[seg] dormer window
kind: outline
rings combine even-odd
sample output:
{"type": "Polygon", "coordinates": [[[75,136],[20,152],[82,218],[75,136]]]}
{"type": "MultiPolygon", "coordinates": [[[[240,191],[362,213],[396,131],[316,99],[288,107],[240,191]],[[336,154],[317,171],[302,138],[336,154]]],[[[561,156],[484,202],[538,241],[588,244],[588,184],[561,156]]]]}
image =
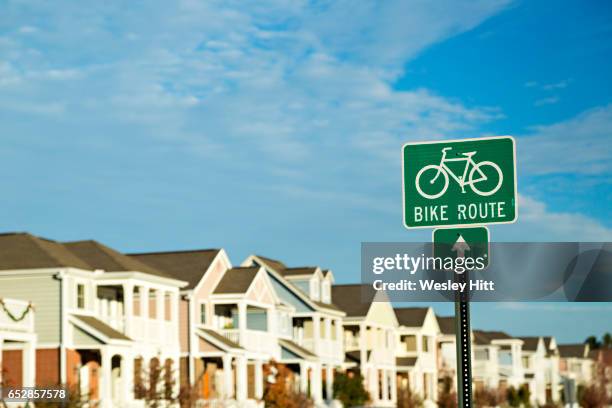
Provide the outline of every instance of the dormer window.
{"type": "Polygon", "coordinates": [[[310,284],[310,288],[311,298],[315,300],[320,300],[320,291],[318,279],[311,279],[310,284]]]}
{"type": "Polygon", "coordinates": [[[322,302],[327,303],[331,303],[331,286],[329,281],[325,280],[323,280],[321,286],[321,298],[322,302]]]}

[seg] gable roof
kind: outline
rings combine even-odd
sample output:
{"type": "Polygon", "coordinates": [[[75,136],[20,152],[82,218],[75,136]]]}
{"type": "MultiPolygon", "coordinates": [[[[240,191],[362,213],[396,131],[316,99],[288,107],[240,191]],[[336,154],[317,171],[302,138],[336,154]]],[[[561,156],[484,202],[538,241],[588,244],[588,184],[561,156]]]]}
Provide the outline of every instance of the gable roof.
{"type": "Polygon", "coordinates": [[[496,340],[511,340],[516,339],[504,332],[498,331],[491,331],[473,330],[474,341],[476,344],[485,345],[490,344],[496,340]]]}
{"type": "Polygon", "coordinates": [[[234,268],[227,270],[213,291],[214,294],[243,294],[247,292],[260,269],[259,267],[234,267],[234,268]]]}
{"type": "Polygon", "coordinates": [[[207,328],[197,328],[196,333],[209,340],[211,340],[217,345],[222,347],[225,351],[232,350],[243,350],[241,346],[215,331],[207,328]]]}
{"type": "Polygon", "coordinates": [[[585,358],[587,355],[587,348],[585,344],[559,344],[558,349],[560,356],[564,358],[585,358]]]}
{"type": "Polygon", "coordinates": [[[174,278],[187,281],[189,285],[184,289],[191,289],[195,288],[202,278],[205,273],[221,250],[219,249],[204,249],[200,250],[193,250],[165,252],[143,253],[128,254],[129,257],[136,259],[166,273],[174,278]]]}
{"type": "Polygon", "coordinates": [[[421,308],[415,307],[409,307],[405,308],[394,308],[394,309],[398,322],[401,326],[412,327],[419,327],[423,326],[426,317],[428,312],[429,308],[425,307],[421,308]]]}
{"type": "Polygon", "coordinates": [[[436,316],[441,333],[445,335],[454,335],[455,333],[454,321],[454,317],[450,316],[436,316]]]}
{"type": "Polygon", "coordinates": [[[267,265],[264,265],[274,270],[279,273],[280,273],[287,267],[284,263],[279,260],[274,259],[258,255],[254,255],[267,265]]]}
{"type": "Polygon", "coordinates": [[[279,339],[278,341],[281,347],[286,349],[295,354],[301,358],[309,360],[315,359],[317,357],[313,353],[301,346],[294,342],[290,340],[284,339],[279,339]]]}
{"type": "Polygon", "coordinates": [[[154,268],[148,265],[121,253],[94,240],[83,240],[81,241],[66,242],[62,244],[71,252],[86,262],[94,269],[101,269],[109,272],[130,271],[136,271],[172,279],[173,277],[160,270],[154,268]]]}
{"type": "Polygon", "coordinates": [[[290,279],[286,279],[282,272],[287,267],[284,263],[280,261],[258,255],[251,255],[247,260],[251,259],[251,264],[262,266],[263,268],[283,286],[300,297],[302,301],[303,301],[311,307],[329,310],[339,312],[343,312],[333,301],[333,293],[332,296],[332,303],[327,303],[311,299],[307,293],[297,286],[290,279]]]}
{"type": "Polygon", "coordinates": [[[86,326],[92,328],[98,332],[105,336],[109,339],[116,340],[124,340],[131,341],[131,339],[100,320],[94,317],[86,315],[73,314],[72,316],[81,322],[86,326]]]}
{"type": "Polygon", "coordinates": [[[306,275],[310,275],[315,274],[318,268],[316,267],[312,267],[308,266],[310,267],[296,267],[286,268],[280,271],[279,271],[282,275],[286,277],[293,276],[306,275]]]}
{"type": "Polygon", "coordinates": [[[58,267],[71,267],[89,270],[95,269],[86,262],[77,256],[60,243],[55,241],[35,236],[28,233],[6,233],[0,235],[0,270],[23,269],[49,268],[58,267]]]}
{"type": "Polygon", "coordinates": [[[376,294],[376,290],[371,285],[353,284],[347,284],[343,285],[332,285],[332,298],[337,306],[346,313],[347,317],[364,317],[367,315],[376,294]]]}
{"type": "Polygon", "coordinates": [[[540,337],[518,337],[523,341],[523,345],[522,349],[526,351],[533,351],[533,352],[537,351],[537,348],[539,343],[540,337]]]}

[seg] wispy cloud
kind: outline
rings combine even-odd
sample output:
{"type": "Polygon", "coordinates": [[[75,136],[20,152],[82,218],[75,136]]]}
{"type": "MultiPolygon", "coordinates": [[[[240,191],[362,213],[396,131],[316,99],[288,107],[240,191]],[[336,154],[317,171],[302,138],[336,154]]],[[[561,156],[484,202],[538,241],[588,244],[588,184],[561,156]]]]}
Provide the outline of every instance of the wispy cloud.
{"type": "Polygon", "coordinates": [[[594,175],[609,174],[612,170],[612,145],[609,140],[612,133],[612,104],[587,110],[572,118],[552,125],[541,125],[532,127],[532,132],[519,140],[518,147],[523,170],[530,174],[579,174],[594,175]]]}
{"type": "Polygon", "coordinates": [[[560,99],[558,96],[553,96],[551,97],[550,97],[539,99],[534,102],[534,106],[538,107],[548,105],[559,103],[560,99]]]}

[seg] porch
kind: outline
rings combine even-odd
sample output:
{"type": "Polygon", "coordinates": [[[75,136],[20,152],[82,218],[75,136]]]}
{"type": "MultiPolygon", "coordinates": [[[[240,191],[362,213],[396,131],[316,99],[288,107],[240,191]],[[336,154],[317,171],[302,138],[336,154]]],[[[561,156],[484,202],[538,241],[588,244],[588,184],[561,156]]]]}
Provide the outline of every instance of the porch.
{"type": "Polygon", "coordinates": [[[34,386],[35,374],[36,335],[34,331],[34,310],[32,305],[26,301],[11,299],[0,299],[0,386],[23,387],[34,386]]]}

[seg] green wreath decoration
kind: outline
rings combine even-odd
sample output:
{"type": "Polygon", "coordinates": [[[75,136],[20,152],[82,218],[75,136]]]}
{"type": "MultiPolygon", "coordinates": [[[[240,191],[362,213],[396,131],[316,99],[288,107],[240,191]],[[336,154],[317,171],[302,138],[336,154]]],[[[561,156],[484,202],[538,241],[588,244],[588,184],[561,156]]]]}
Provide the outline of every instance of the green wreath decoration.
{"type": "Polygon", "coordinates": [[[29,312],[34,310],[34,306],[30,301],[27,306],[24,310],[19,317],[15,316],[7,307],[6,302],[5,304],[4,299],[0,298],[0,305],[4,311],[9,317],[9,318],[15,322],[19,322],[23,320],[27,315],[29,312]]]}

